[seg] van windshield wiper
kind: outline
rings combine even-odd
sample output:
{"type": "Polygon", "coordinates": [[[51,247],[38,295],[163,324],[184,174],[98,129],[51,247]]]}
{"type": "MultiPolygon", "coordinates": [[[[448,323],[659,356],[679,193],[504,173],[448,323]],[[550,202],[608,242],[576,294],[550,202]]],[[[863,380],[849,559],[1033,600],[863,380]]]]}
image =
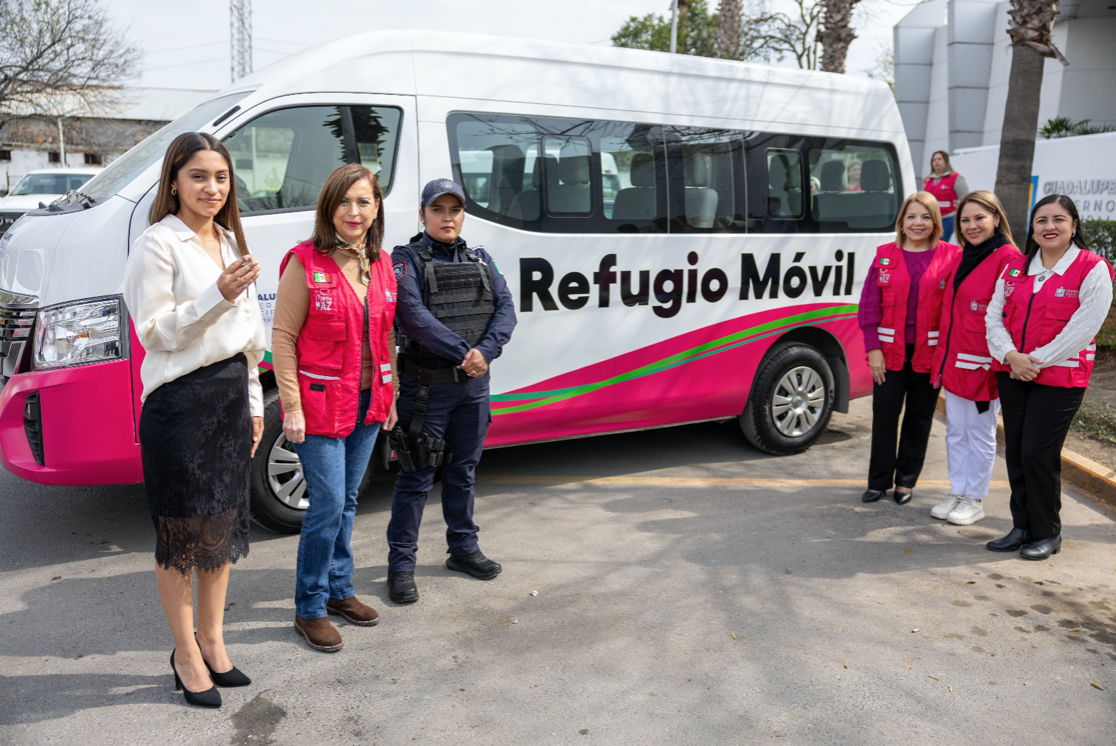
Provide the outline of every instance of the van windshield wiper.
{"type": "Polygon", "coordinates": [[[43,209],[49,212],[64,212],[77,206],[84,210],[94,206],[97,202],[90,196],[77,190],[71,190],[47,205],[40,202],[39,209],[43,209]]]}

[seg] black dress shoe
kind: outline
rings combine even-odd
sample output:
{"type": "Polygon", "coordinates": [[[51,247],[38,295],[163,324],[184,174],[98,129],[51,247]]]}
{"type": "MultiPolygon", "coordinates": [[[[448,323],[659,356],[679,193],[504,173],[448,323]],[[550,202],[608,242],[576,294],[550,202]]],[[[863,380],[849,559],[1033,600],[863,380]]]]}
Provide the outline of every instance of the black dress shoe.
{"type": "Polygon", "coordinates": [[[985,545],[989,550],[999,552],[1007,552],[1016,551],[1031,541],[1029,531],[1023,529],[1013,528],[1008,534],[1001,538],[989,542],[985,545]]]}
{"type": "Polygon", "coordinates": [[[875,502],[881,499],[886,494],[887,490],[880,491],[868,489],[862,494],[862,502],[867,503],[875,502]]]}
{"type": "Polygon", "coordinates": [[[183,691],[186,702],[191,705],[208,708],[220,708],[222,703],[221,696],[215,685],[206,690],[198,692],[194,692],[185,688],[176,670],[174,660],[174,651],[172,650],[170,661],[175,680],[175,689],[183,691]]]}
{"type": "Polygon", "coordinates": [[[1035,541],[1025,546],[1020,552],[1021,557],[1028,560],[1047,560],[1052,554],[1056,554],[1060,551],[1061,541],[1060,535],[1046,539],[1035,541]]]}
{"type": "Polygon", "coordinates": [[[220,673],[216,672],[205,659],[203,654],[203,662],[206,666],[213,681],[217,686],[227,688],[247,686],[251,684],[251,679],[234,666],[228,671],[220,673]]]}
{"type": "Polygon", "coordinates": [[[901,494],[897,489],[893,491],[893,500],[899,505],[904,505],[910,502],[914,493],[910,491],[901,494]]]}
{"type": "Polygon", "coordinates": [[[389,597],[394,603],[405,604],[417,602],[419,595],[414,579],[413,571],[388,572],[389,597]]]}
{"type": "Polygon", "coordinates": [[[479,550],[469,555],[450,555],[446,562],[446,566],[450,571],[463,572],[481,580],[489,580],[494,578],[503,570],[501,565],[485,557],[482,552],[479,550]]]}

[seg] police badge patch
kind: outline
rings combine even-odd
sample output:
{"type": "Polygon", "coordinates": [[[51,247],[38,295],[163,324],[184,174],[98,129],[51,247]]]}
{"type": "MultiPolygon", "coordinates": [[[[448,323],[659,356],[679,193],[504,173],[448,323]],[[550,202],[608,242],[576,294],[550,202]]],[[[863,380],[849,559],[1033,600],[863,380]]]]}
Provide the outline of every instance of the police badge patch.
{"type": "Polygon", "coordinates": [[[397,281],[406,276],[407,272],[407,266],[405,262],[401,261],[393,262],[393,267],[394,275],[397,281]]]}

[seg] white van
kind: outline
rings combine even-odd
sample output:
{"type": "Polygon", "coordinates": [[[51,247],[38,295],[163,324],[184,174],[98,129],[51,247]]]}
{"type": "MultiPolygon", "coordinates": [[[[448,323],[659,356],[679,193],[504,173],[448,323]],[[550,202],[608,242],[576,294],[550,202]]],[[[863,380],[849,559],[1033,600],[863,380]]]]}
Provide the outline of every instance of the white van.
{"type": "MultiPolygon", "coordinates": [[[[493,364],[493,421],[487,445],[506,445],[736,417],[751,442],[772,454],[803,451],[823,432],[831,412],[872,389],[855,316],[861,279],[878,244],[888,241],[901,200],[916,184],[899,113],[886,85],[860,78],[630,50],[443,33],[373,32],[318,46],[255,73],[142,142],[74,195],[20,219],[0,241],[0,353],[6,383],[0,395],[0,457],[10,472],[49,485],[141,482],[138,436],[140,350],[118,291],[130,245],[145,228],[165,147],[181,131],[211,131],[231,150],[249,248],[263,265],[258,301],[270,320],[281,256],[311,233],[313,205],[326,175],[345,162],[360,161],[376,172],[385,192],[387,245],[403,244],[416,232],[419,191],[429,178],[452,176],[469,190],[464,238],[491,251],[514,292],[520,324],[502,359],[493,364]],[[860,189],[846,190],[846,170],[855,161],[861,163],[860,189]]],[[[253,516],[271,529],[297,530],[307,502],[298,461],[281,434],[273,377],[265,360],[267,428],[254,465],[253,516]]]]}

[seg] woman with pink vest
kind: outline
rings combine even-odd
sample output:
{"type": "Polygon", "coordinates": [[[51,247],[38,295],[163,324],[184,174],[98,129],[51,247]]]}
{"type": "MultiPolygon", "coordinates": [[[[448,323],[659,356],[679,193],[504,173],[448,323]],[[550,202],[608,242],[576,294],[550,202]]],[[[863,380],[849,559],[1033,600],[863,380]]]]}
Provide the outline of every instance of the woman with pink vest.
{"type": "Polygon", "coordinates": [[[1021,549],[1023,559],[1044,560],[1060,551],[1060,454],[1068,429],[1081,402],[1093,368],[1096,347],[1094,337],[1107,316],[1113,297],[1113,268],[1105,259],[1090,251],[1080,228],[1076,206],[1067,195],[1049,195],[1034,205],[1024,255],[1011,262],[1001,274],[987,312],[987,339],[991,353],[999,363],[995,368],[1002,400],[1006,459],[1010,485],[1013,528],[1006,536],[988,543],[988,550],[1005,552],[1021,549]]]}
{"type": "Polygon", "coordinates": [[[908,503],[923,465],[938,391],[930,382],[933,353],[939,339],[939,315],[946,279],[960,253],[960,247],[939,240],[942,224],[935,198],[924,191],[907,197],[897,217],[895,241],[879,246],[862,291],[858,314],[873,380],[873,418],[868,487],[861,500],[875,503],[895,484],[894,499],[899,505],[908,503]],[[898,439],[900,413],[905,412],[898,439]]]}
{"type": "Polygon", "coordinates": [[[1013,242],[1011,231],[999,200],[990,191],[976,191],[965,196],[958,205],[959,233],[964,249],[946,283],[942,312],[942,325],[933,365],[934,381],[945,389],[947,462],[951,494],[931,511],[931,516],[958,525],[970,525],[984,518],[983,499],[987,494],[995,459],[997,420],[999,401],[992,357],[985,336],[985,317],[997,280],[1005,265],[1021,255],[1013,242]]]}
{"type": "Polygon", "coordinates": [[[393,377],[395,344],[391,330],[396,302],[396,285],[389,255],[381,250],[384,227],[383,194],[373,174],[361,164],[349,164],[336,169],[326,180],[318,199],[313,236],[292,249],[282,261],[273,326],[273,362],[284,415],[283,432],[298,453],[307,486],[309,505],[303,521],[296,566],[295,627],[313,649],[331,653],[341,649],[343,639],[326,617],[333,613],[358,626],[376,625],[378,612],[357,599],[350,579],[354,568],[350,542],[359,489],[381,424],[391,429],[396,419],[393,377]]]}
{"type": "Polygon", "coordinates": [[[968,192],[968,186],[963,177],[951,169],[948,154],[944,151],[936,151],[932,156],[931,165],[932,173],[924,178],[923,190],[933,195],[937,201],[942,216],[943,230],[943,240],[949,241],[953,235],[954,219],[959,199],[968,192]]]}

